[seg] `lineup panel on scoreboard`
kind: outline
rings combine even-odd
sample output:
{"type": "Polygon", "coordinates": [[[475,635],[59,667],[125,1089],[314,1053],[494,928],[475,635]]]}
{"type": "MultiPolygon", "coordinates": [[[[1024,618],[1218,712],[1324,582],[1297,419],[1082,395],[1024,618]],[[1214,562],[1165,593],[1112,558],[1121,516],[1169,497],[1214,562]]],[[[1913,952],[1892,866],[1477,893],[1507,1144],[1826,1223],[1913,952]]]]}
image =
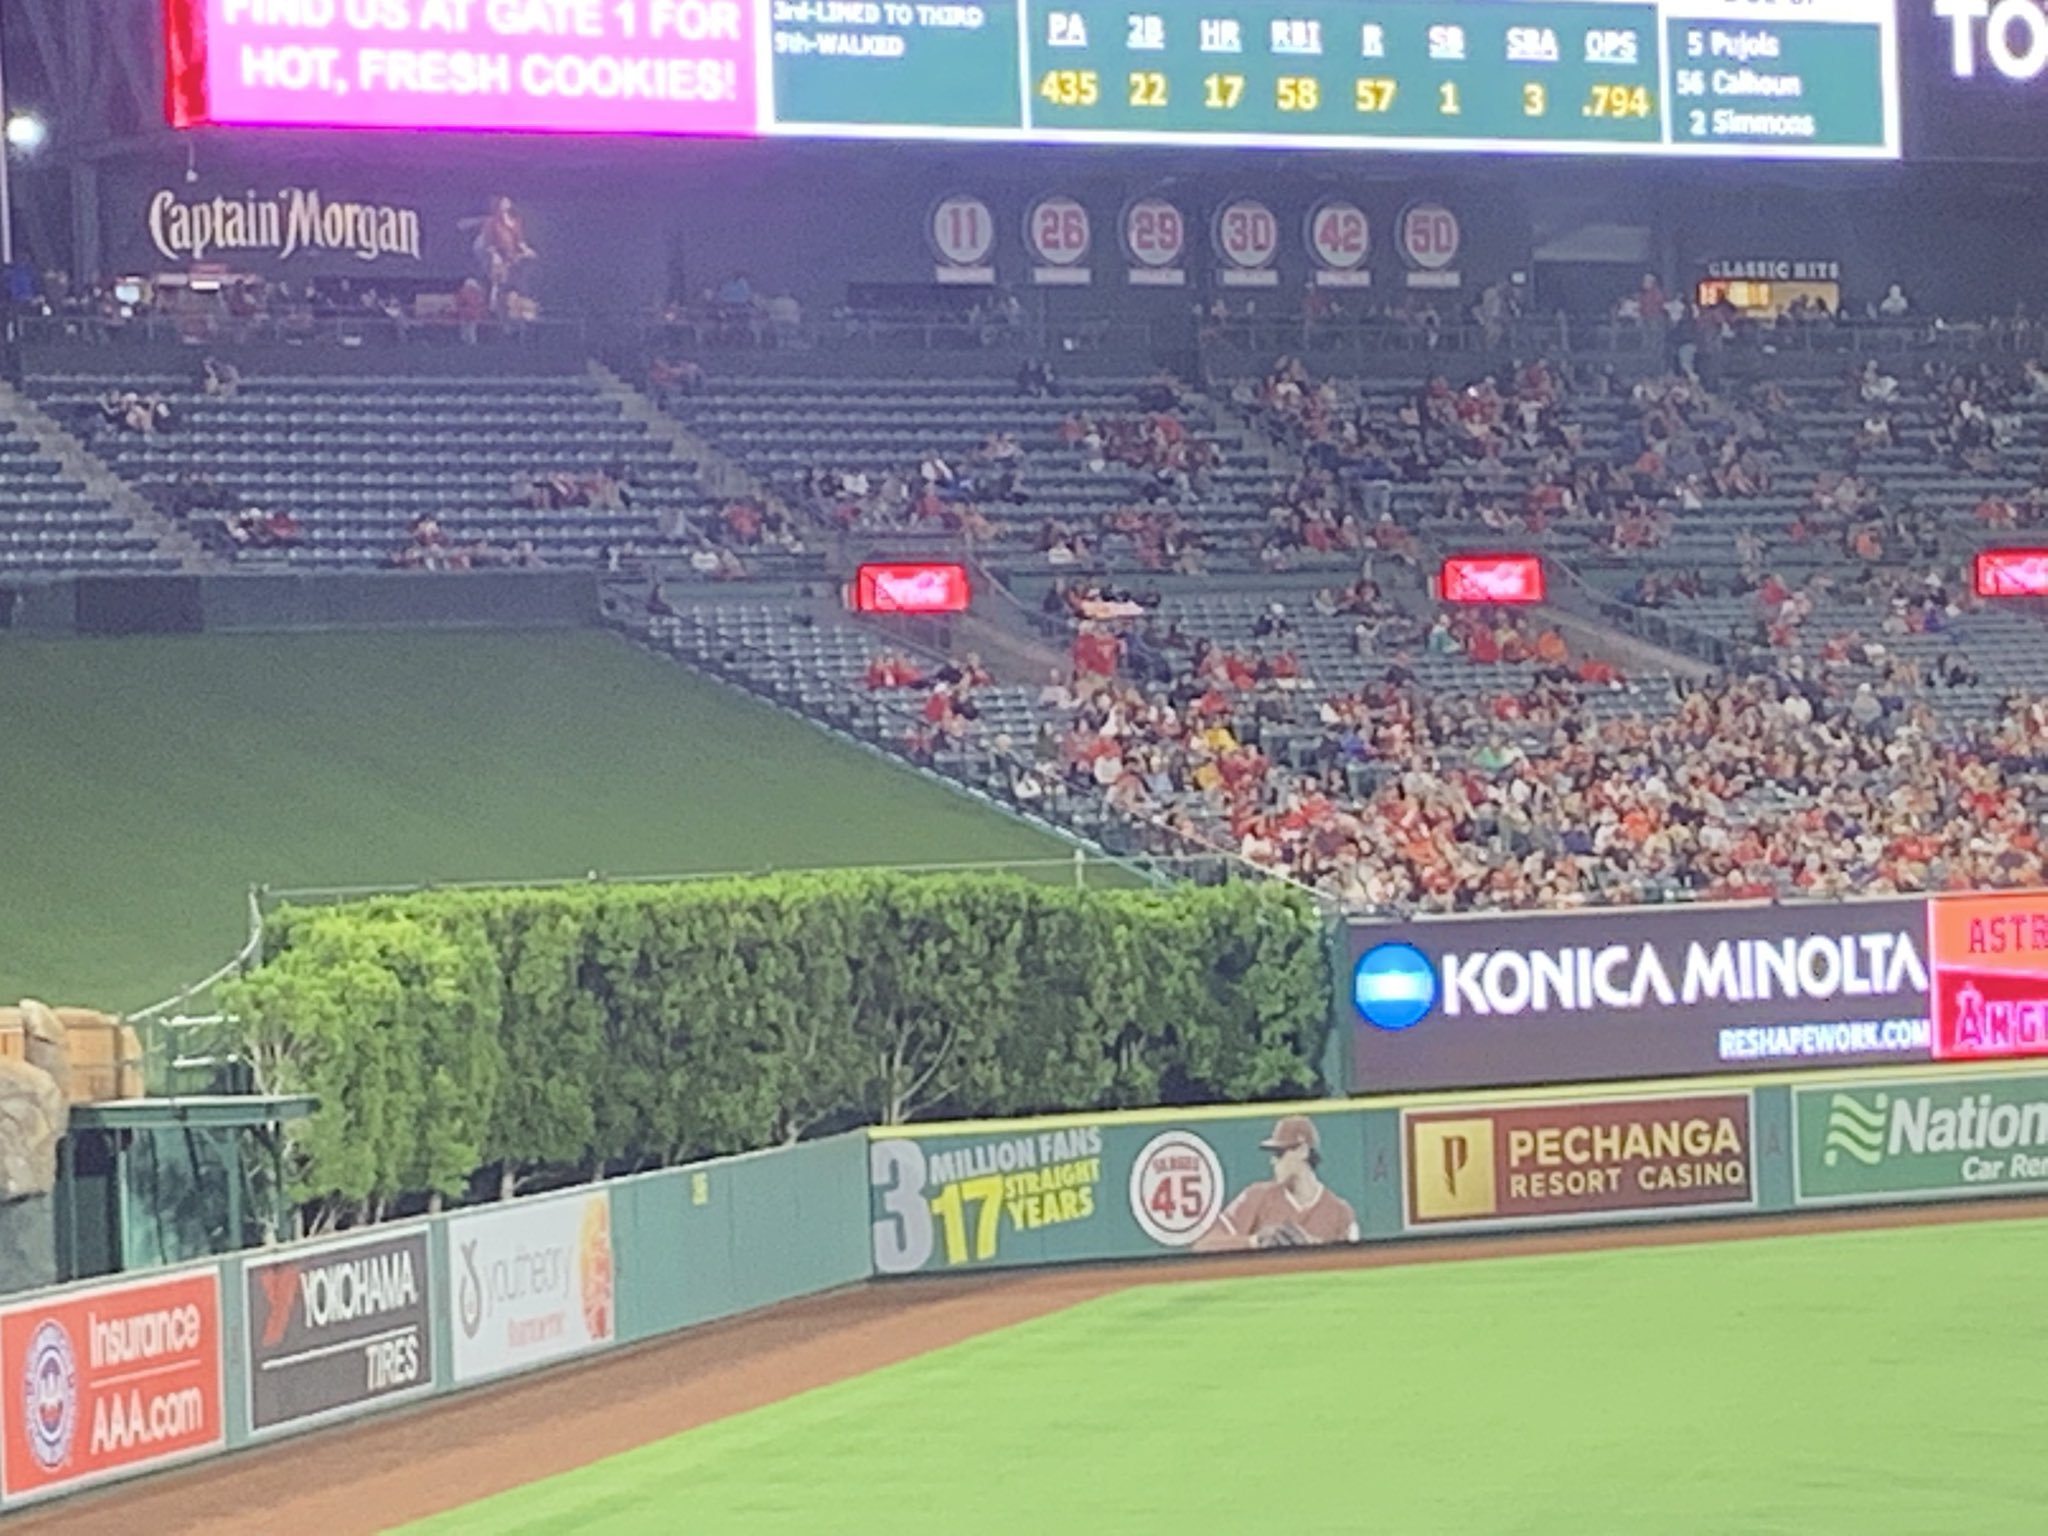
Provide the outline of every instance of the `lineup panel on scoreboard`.
{"type": "Polygon", "coordinates": [[[905,131],[1055,142],[1148,142],[1519,150],[1570,150],[1894,157],[1898,150],[1894,17],[1886,0],[1382,0],[1014,0],[962,7],[770,0],[776,11],[770,131],[905,131]],[[977,104],[970,115],[926,111],[917,85],[929,71],[977,104]],[[885,28],[879,41],[831,40],[856,12],[885,28]],[[894,66],[863,71],[847,49],[888,53],[894,66]],[[829,89],[816,60],[835,49],[829,89]]]}
{"type": "Polygon", "coordinates": [[[164,0],[180,58],[203,37],[201,92],[183,72],[173,80],[174,121],[960,140],[1584,151],[1888,158],[1898,155],[1897,40],[1892,0],[253,0],[164,0]]]}
{"type": "Polygon", "coordinates": [[[1296,0],[1283,14],[1248,0],[1168,11],[1135,9],[1123,0],[1086,0],[1080,5],[1042,11],[1044,34],[1034,36],[1032,125],[1042,129],[1345,138],[1659,141],[1661,136],[1657,12],[1654,6],[1526,3],[1452,6],[1420,0],[1362,6],[1337,0],[1296,0]]]}

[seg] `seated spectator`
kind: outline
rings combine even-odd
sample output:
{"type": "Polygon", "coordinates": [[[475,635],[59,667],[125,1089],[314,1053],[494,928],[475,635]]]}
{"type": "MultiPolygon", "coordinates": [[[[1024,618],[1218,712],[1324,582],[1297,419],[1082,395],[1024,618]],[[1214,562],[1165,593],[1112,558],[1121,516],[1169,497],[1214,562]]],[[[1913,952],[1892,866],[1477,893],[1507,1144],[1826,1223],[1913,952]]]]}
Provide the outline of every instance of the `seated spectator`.
{"type": "Polygon", "coordinates": [[[203,391],[208,398],[226,401],[234,399],[241,383],[241,375],[238,368],[230,362],[209,355],[203,362],[203,391]]]}
{"type": "Polygon", "coordinates": [[[1056,379],[1051,365],[1043,359],[1034,358],[1025,362],[1019,369],[1017,384],[1019,394],[1031,398],[1049,398],[1057,392],[1056,379]]]}

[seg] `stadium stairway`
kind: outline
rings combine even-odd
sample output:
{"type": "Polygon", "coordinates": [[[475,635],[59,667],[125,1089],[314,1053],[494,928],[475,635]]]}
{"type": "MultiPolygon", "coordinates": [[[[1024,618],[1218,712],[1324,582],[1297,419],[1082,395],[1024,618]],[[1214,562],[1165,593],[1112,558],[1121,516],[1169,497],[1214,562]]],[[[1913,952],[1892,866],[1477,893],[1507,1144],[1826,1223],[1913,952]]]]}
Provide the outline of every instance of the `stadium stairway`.
{"type": "Polygon", "coordinates": [[[591,377],[597,381],[599,395],[614,402],[626,419],[643,423],[651,435],[669,442],[680,458],[697,464],[699,477],[709,491],[721,498],[747,497],[767,502],[773,498],[769,488],[710,441],[689,430],[678,418],[665,412],[601,361],[592,360],[587,367],[591,377]]]}
{"type": "Polygon", "coordinates": [[[198,546],[98,462],[76,438],[7,381],[0,381],[0,576],[42,576],[167,573],[209,564],[198,546]]]}

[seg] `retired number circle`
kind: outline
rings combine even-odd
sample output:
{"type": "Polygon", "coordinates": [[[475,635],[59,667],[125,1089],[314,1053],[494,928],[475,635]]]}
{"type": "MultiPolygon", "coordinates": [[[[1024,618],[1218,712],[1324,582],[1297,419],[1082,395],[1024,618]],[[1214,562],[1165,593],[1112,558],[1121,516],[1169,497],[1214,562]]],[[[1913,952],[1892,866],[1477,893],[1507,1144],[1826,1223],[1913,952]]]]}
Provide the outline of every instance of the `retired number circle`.
{"type": "Polygon", "coordinates": [[[1461,227],[1455,214],[1441,204],[1426,202],[1412,205],[1403,211],[1400,222],[1400,237],[1404,256],[1413,266],[1426,271],[1437,271],[1449,268],[1458,255],[1461,243],[1461,227]]]}
{"type": "Polygon", "coordinates": [[[995,241],[993,217],[986,203],[973,196],[955,195],[940,200],[932,209],[928,232],[933,251],[948,266],[969,267],[981,265],[992,252],[995,241]]]}
{"type": "Polygon", "coordinates": [[[1222,1213],[1224,1180],[1219,1157],[1201,1137],[1184,1130],[1172,1130],[1156,1136],[1144,1146],[1133,1163],[1129,1190],[1132,1213],[1141,1228],[1156,1242],[1169,1247],[1185,1247],[1197,1241],[1222,1213]]]}
{"type": "Polygon", "coordinates": [[[1086,208],[1075,199],[1064,196],[1049,196],[1034,204],[1027,217],[1027,231],[1033,255],[1044,264],[1060,267],[1076,266],[1087,258],[1091,243],[1091,224],[1086,208]]]}
{"type": "Polygon", "coordinates": [[[1160,198],[1146,197],[1133,202],[1126,210],[1123,222],[1123,238],[1127,253],[1135,264],[1144,268],[1159,270],[1174,268],[1184,253],[1186,237],[1184,220],[1176,207],[1160,198]]]}
{"type": "Polygon", "coordinates": [[[1331,199],[1318,203],[1309,215],[1307,223],[1308,242],[1313,255],[1323,268],[1333,271],[1357,271],[1365,265],[1370,246],[1370,225],[1365,213],[1350,201],[1331,199]]]}

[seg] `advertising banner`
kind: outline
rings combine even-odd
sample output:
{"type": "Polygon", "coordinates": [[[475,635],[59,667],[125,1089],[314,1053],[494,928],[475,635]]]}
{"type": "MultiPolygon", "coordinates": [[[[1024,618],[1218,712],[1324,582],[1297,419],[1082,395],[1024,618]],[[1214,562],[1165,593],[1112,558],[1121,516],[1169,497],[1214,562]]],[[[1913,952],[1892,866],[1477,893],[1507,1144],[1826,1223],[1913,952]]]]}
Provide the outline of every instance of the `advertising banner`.
{"type": "Polygon", "coordinates": [[[1796,1142],[1795,1197],[1798,1204],[1864,1203],[1888,1197],[1999,1195],[2048,1188],[2048,1074],[1941,1081],[1903,1079],[1873,1086],[1800,1088],[1793,1092],[1796,1142]]]}
{"type": "Polygon", "coordinates": [[[1751,1100],[1747,1093],[1468,1107],[1403,1113],[1405,1225],[1410,1228],[1544,1225],[1754,1208],[1755,1201],[1751,1100]]]}
{"type": "Polygon", "coordinates": [[[2048,20],[2036,0],[1903,0],[1898,9],[1905,154],[1913,160],[1979,160],[2032,161],[2048,157],[2048,20]]]}
{"type": "Polygon", "coordinates": [[[1985,1060],[2048,1056],[2048,892],[1937,897],[1930,902],[1930,942],[1932,974],[1933,1055],[1939,1060],[1985,1060]]]}
{"type": "Polygon", "coordinates": [[[0,1311],[0,1419],[0,1490],[9,1501],[54,1494],[217,1448],[224,1444],[220,1297],[217,1272],[210,1270],[66,1294],[0,1311]]]}
{"type": "Polygon", "coordinates": [[[1899,899],[1841,905],[1689,907],[1353,926],[1349,932],[1354,1092],[1365,1093],[1826,1068],[1930,1059],[1925,902],[1899,899]]]}
{"type": "Polygon", "coordinates": [[[1207,1252],[1257,1251],[1358,1241],[1365,1166],[1362,1113],[1319,1106],[1305,1113],[1275,1109],[1173,1120],[1024,1122],[938,1134],[874,1133],[869,1147],[874,1265],[884,1275],[1207,1252]]]}
{"type": "Polygon", "coordinates": [[[373,283],[388,279],[454,288],[467,275],[489,284],[494,241],[519,262],[522,291],[529,291],[561,218],[500,197],[513,189],[451,174],[432,178],[370,163],[298,162],[285,157],[246,156],[188,183],[174,164],[145,165],[109,179],[103,209],[107,260],[114,271],[146,275],[207,268],[286,281],[329,276],[373,283]]]}
{"type": "Polygon", "coordinates": [[[454,1381],[461,1384],[531,1367],[610,1344],[614,1336],[614,1268],[608,1191],[598,1191],[525,1202],[453,1218],[449,1224],[454,1381]]]}
{"type": "Polygon", "coordinates": [[[169,116],[177,127],[207,121],[258,125],[721,134],[752,132],[755,124],[757,6],[737,0],[632,0],[542,5],[441,0],[284,4],[252,0],[168,0],[169,116]]]}
{"type": "Polygon", "coordinates": [[[428,1298],[429,1274],[426,1230],[418,1228],[296,1251],[249,1265],[244,1270],[250,1426],[254,1434],[335,1417],[434,1387],[433,1317],[428,1298]]]}

